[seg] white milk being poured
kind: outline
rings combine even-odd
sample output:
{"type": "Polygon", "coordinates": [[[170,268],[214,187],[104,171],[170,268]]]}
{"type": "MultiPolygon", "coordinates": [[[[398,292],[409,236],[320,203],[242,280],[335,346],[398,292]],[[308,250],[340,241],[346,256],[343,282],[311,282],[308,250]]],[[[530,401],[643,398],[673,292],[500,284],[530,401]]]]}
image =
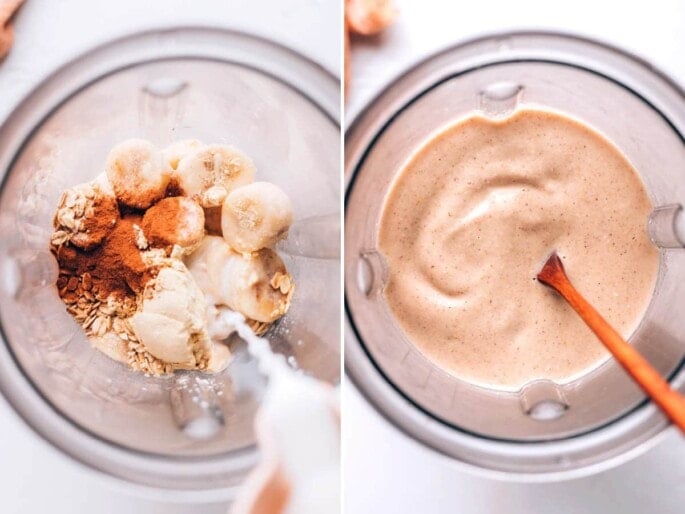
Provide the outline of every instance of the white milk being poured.
{"type": "Polygon", "coordinates": [[[330,386],[289,367],[283,356],[273,353],[268,341],[255,335],[246,324],[242,315],[223,308],[217,320],[222,329],[234,329],[247,344],[249,353],[258,360],[260,371],[268,377],[268,384],[255,423],[262,456],[262,462],[253,473],[232,509],[233,514],[257,513],[253,505],[260,495],[269,495],[269,471],[276,468],[289,485],[285,508],[267,514],[325,514],[338,512],[340,497],[339,483],[340,447],[340,432],[335,393],[330,386]]]}

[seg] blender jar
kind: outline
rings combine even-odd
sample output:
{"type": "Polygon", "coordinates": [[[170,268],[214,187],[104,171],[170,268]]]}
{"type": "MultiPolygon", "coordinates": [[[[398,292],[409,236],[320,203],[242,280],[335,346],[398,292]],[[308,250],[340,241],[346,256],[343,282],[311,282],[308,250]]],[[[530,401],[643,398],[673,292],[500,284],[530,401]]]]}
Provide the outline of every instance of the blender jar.
{"type": "Polygon", "coordinates": [[[291,365],[332,384],[339,382],[339,311],[340,307],[339,240],[339,80],[303,57],[274,43],[236,32],[191,28],[150,32],[115,41],[78,58],[48,78],[20,104],[0,130],[0,167],[3,179],[0,195],[0,316],[2,336],[0,347],[0,389],[15,409],[36,432],[74,459],[119,479],[187,499],[210,500],[228,498],[257,460],[252,423],[265,383],[241,341],[231,341],[233,358],[227,370],[214,376],[189,371],[162,378],[147,377],[113,361],[91,348],[82,330],[68,314],[55,289],[58,268],[48,248],[53,214],[62,189],[93,178],[102,171],[109,148],[126,138],[146,138],[161,147],[181,138],[232,144],[254,159],[258,178],[278,184],[292,199],[295,217],[292,234],[278,249],[298,287],[287,315],[265,334],[275,351],[285,355],[291,365]]]}
{"type": "Polygon", "coordinates": [[[511,112],[519,106],[546,107],[568,114],[589,124],[616,144],[640,173],[655,207],[648,224],[651,237],[660,250],[660,268],[655,291],[643,319],[629,341],[677,388],[685,391],[685,318],[678,309],[685,301],[685,267],[680,206],[685,202],[685,95],[672,81],[641,61],[614,48],[574,37],[543,33],[513,33],[479,39],[446,50],[422,62],[392,83],[354,121],[346,133],[346,200],[345,263],[346,319],[345,353],[347,373],[364,396],[394,425],[428,446],[459,461],[501,476],[551,478],[583,473],[610,465],[645,447],[667,427],[666,420],[612,358],[569,384],[535,379],[516,392],[494,390],[462,381],[431,362],[407,339],[385,303],[383,292],[387,272],[376,239],[382,205],[392,180],[415,150],[442,127],[475,111],[494,118],[511,112]]]}

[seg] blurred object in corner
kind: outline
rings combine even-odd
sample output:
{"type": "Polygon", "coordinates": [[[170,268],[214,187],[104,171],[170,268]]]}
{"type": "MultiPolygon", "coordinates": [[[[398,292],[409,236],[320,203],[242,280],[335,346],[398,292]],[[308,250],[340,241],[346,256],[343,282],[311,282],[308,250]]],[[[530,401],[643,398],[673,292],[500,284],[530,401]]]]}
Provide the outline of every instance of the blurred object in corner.
{"type": "Polygon", "coordinates": [[[4,58],[11,48],[14,38],[13,27],[9,24],[12,17],[24,1],[25,0],[0,0],[0,59],[4,58]]]}
{"type": "Polygon", "coordinates": [[[398,11],[392,0],[346,0],[345,5],[345,16],[348,28],[354,34],[369,36],[378,34],[391,24],[393,23],[397,16],[398,11]]]}
{"type": "Polygon", "coordinates": [[[398,11],[392,0],[345,0],[344,49],[345,49],[344,60],[344,87],[345,95],[347,95],[350,75],[350,53],[349,49],[350,39],[350,34],[365,36],[373,36],[379,34],[395,21],[398,11]]]}

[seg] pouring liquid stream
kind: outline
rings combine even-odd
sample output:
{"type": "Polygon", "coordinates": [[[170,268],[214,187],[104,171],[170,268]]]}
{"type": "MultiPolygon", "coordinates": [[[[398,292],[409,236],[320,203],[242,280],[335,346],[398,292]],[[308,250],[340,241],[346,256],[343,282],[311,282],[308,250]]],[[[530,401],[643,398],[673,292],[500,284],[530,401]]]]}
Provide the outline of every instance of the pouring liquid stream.
{"type": "Polygon", "coordinates": [[[239,336],[247,343],[248,351],[258,362],[258,370],[268,377],[267,388],[255,420],[255,430],[262,454],[260,463],[248,479],[243,493],[232,510],[233,514],[253,512],[260,499],[283,493],[287,512],[310,513],[335,512],[339,501],[340,433],[335,394],[330,386],[291,368],[283,356],[274,353],[266,339],[256,336],[240,313],[224,310],[219,315],[220,322],[227,327],[233,327],[239,336]]]}
{"type": "Polygon", "coordinates": [[[241,339],[247,343],[248,352],[258,361],[260,372],[269,377],[283,373],[294,374],[297,372],[288,366],[284,357],[273,352],[267,340],[256,335],[246,323],[244,318],[240,313],[226,309],[222,311],[219,315],[220,322],[226,326],[233,327],[241,339]]]}

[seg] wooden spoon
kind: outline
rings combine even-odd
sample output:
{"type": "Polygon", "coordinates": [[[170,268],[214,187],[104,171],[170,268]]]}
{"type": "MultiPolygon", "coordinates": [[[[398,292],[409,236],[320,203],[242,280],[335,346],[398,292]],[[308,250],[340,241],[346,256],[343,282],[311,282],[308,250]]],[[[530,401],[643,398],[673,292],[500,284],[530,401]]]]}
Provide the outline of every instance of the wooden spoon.
{"type": "Polygon", "coordinates": [[[685,434],[685,397],[673,390],[665,379],[632,346],[625,342],[621,336],[582,296],[575,288],[567,277],[562,262],[554,251],[536,277],[539,281],[551,287],[561,294],[564,298],[579,315],[626,371],[661,409],[670,420],[685,434]]]}

